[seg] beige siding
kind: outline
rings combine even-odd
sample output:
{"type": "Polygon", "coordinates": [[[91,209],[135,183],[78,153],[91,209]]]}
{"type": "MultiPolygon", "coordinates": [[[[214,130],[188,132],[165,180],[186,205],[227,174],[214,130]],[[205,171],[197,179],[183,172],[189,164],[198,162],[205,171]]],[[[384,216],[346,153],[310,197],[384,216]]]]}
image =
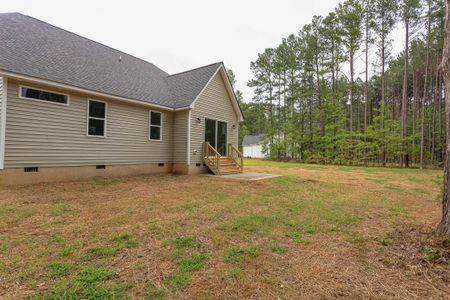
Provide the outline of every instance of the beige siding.
{"type": "Polygon", "coordinates": [[[174,144],[173,155],[174,163],[183,164],[187,164],[187,143],[188,121],[189,111],[185,110],[183,111],[179,111],[174,114],[174,127],[173,146],[174,144]]]}
{"type": "Polygon", "coordinates": [[[235,111],[230,97],[225,86],[224,78],[222,76],[221,72],[218,72],[210,82],[197,101],[191,115],[191,164],[200,163],[202,160],[202,146],[204,139],[204,134],[205,118],[214,119],[227,122],[227,143],[231,143],[237,146],[238,144],[238,117],[235,111]],[[197,124],[196,119],[201,118],[201,123],[197,124]],[[232,129],[232,125],[236,125],[235,129],[232,129]]]}
{"type": "MultiPolygon", "coordinates": [[[[67,106],[18,98],[18,82],[8,82],[8,114],[6,130],[6,141],[5,168],[15,168],[27,166],[75,166],[104,164],[108,165],[115,164],[168,163],[173,160],[173,113],[167,111],[162,114],[163,118],[162,141],[148,141],[149,110],[147,107],[130,105],[106,99],[92,98],[107,101],[107,137],[86,137],[87,109],[87,95],[70,94],[70,102],[67,106]]],[[[56,90],[48,87],[41,87],[51,90],[56,90]]]]}
{"type": "MultiPolygon", "coordinates": [[[[1,130],[1,119],[2,109],[3,93],[3,80],[4,80],[2,76],[0,76],[0,132],[1,130]]],[[[2,146],[0,143],[0,147],[2,146]]]]}

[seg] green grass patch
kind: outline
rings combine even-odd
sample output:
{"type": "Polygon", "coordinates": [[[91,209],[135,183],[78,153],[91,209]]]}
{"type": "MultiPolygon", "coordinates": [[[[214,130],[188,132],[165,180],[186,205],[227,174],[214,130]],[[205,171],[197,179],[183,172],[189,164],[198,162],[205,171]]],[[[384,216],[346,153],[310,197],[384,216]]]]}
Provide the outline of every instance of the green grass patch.
{"type": "Polygon", "coordinates": [[[70,246],[64,248],[59,252],[59,256],[63,257],[68,256],[74,253],[74,248],[70,246]]]}
{"type": "Polygon", "coordinates": [[[73,212],[73,210],[70,206],[65,203],[57,203],[52,206],[50,210],[50,214],[55,217],[60,216],[73,212]]]}
{"type": "Polygon", "coordinates": [[[7,238],[1,237],[0,238],[0,253],[6,253],[8,251],[10,243],[9,245],[9,242],[5,239],[7,238]]]}
{"type": "Polygon", "coordinates": [[[224,261],[231,264],[238,264],[242,263],[245,259],[245,251],[239,248],[238,248],[232,247],[234,248],[227,249],[225,252],[224,257],[224,261]]]}
{"type": "Polygon", "coordinates": [[[139,243],[138,242],[131,234],[127,233],[113,233],[110,240],[120,243],[121,246],[125,248],[132,248],[137,247],[139,243]]]}
{"type": "Polygon", "coordinates": [[[0,207],[0,222],[1,220],[0,225],[1,223],[12,224],[18,222],[33,215],[33,211],[28,209],[12,207],[0,207]]]}
{"type": "Polygon", "coordinates": [[[48,264],[46,268],[47,272],[48,273],[50,277],[55,278],[65,277],[65,276],[69,275],[71,267],[69,264],[58,262],[53,262],[49,264],[48,264]]]}
{"type": "Polygon", "coordinates": [[[166,246],[170,245],[174,246],[177,249],[194,248],[198,248],[200,245],[201,244],[194,239],[195,238],[189,237],[180,237],[173,239],[169,240],[165,240],[162,244],[166,246]]]}
{"type": "MultiPolygon", "coordinates": [[[[85,267],[79,271],[76,275],[70,278],[62,278],[54,289],[52,293],[45,295],[37,295],[29,297],[28,299],[118,299],[122,298],[124,290],[130,286],[125,283],[110,283],[106,282],[115,274],[111,270],[103,267],[85,267]]],[[[62,266],[58,266],[55,270],[60,270],[62,266]]]]}
{"type": "Polygon", "coordinates": [[[395,215],[400,215],[407,216],[408,214],[408,212],[406,208],[398,206],[390,206],[388,208],[391,213],[395,215]]]}
{"type": "Polygon", "coordinates": [[[187,275],[183,274],[172,274],[174,275],[170,275],[163,278],[163,283],[173,288],[178,289],[186,287],[190,283],[190,279],[187,275]]]}
{"type": "Polygon", "coordinates": [[[302,244],[307,245],[311,243],[312,242],[303,238],[302,237],[301,233],[294,231],[290,231],[285,234],[285,237],[293,241],[298,244],[302,244]]]}
{"type": "Polygon", "coordinates": [[[279,245],[272,245],[271,247],[271,251],[275,253],[282,254],[286,253],[288,251],[287,247],[286,247],[279,245]]]}
{"type": "Polygon", "coordinates": [[[423,249],[424,257],[427,261],[432,261],[440,259],[442,256],[441,250],[436,248],[430,247],[426,247],[423,249]]]}
{"type": "Polygon", "coordinates": [[[283,176],[279,177],[273,178],[270,180],[277,185],[286,186],[284,187],[289,186],[299,185],[300,183],[299,178],[298,178],[294,176],[283,176]]]}
{"type": "Polygon", "coordinates": [[[263,227],[271,227],[277,222],[277,218],[257,214],[248,215],[239,217],[236,221],[224,225],[220,228],[226,231],[232,231],[243,230],[251,232],[255,232],[259,231],[263,227]]]}
{"type": "Polygon", "coordinates": [[[181,271],[184,272],[191,272],[198,271],[202,269],[204,265],[204,260],[206,259],[206,255],[204,254],[195,254],[190,258],[185,259],[187,258],[181,260],[178,265],[181,271]]]}
{"type": "Polygon", "coordinates": [[[386,184],[385,183],[384,188],[392,191],[400,192],[404,192],[405,190],[405,189],[399,186],[392,184],[386,184]]]}
{"type": "Polygon", "coordinates": [[[94,257],[100,258],[110,256],[115,254],[119,251],[118,250],[117,248],[109,247],[93,247],[88,250],[88,254],[90,254],[94,257]]]}
{"type": "Polygon", "coordinates": [[[61,246],[64,246],[66,244],[66,240],[62,237],[56,234],[52,234],[49,238],[49,243],[54,244],[61,246]]]}
{"type": "Polygon", "coordinates": [[[258,248],[254,246],[249,246],[251,247],[247,248],[246,252],[249,256],[253,257],[257,257],[261,254],[258,248]]]}
{"type": "Polygon", "coordinates": [[[108,279],[113,275],[112,271],[106,268],[101,267],[95,268],[97,267],[86,267],[81,270],[78,274],[76,278],[77,281],[89,284],[94,284],[108,279]]]}
{"type": "Polygon", "coordinates": [[[126,182],[127,181],[123,178],[105,178],[97,177],[93,179],[93,180],[96,185],[99,185],[104,186],[117,184],[126,182]]]}

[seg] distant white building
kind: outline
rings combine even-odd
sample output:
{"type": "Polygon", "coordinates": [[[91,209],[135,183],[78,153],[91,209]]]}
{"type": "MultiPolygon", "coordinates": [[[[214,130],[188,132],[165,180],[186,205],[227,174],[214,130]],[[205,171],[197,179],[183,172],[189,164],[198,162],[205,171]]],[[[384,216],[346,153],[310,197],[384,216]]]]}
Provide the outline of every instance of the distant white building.
{"type": "Polygon", "coordinates": [[[263,152],[263,143],[262,145],[263,136],[261,135],[248,135],[244,137],[243,142],[243,153],[244,157],[257,158],[265,158],[266,156],[263,152]]]}

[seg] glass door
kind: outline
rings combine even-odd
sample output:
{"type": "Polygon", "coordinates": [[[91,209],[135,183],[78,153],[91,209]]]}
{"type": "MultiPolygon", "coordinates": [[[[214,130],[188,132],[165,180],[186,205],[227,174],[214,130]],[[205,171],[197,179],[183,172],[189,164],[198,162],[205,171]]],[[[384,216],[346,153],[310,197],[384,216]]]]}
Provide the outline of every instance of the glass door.
{"type": "Polygon", "coordinates": [[[225,156],[227,151],[227,123],[215,120],[209,119],[205,119],[205,141],[209,142],[211,146],[215,148],[221,155],[225,156]]]}
{"type": "Polygon", "coordinates": [[[216,148],[216,124],[215,120],[207,119],[205,119],[205,141],[210,143],[209,144],[213,147],[216,148]]]}
{"type": "Polygon", "coordinates": [[[217,121],[217,139],[216,137],[217,142],[217,146],[216,150],[223,156],[226,156],[227,148],[227,123],[223,122],[217,121]]]}

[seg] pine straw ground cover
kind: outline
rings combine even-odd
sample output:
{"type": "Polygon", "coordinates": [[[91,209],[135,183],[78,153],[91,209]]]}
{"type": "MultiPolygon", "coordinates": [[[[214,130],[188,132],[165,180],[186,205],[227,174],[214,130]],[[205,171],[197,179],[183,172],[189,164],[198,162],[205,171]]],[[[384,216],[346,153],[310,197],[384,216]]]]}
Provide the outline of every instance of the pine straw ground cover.
{"type": "Polygon", "coordinates": [[[123,298],[166,299],[215,299],[386,298],[416,299],[449,297],[450,288],[450,245],[432,235],[439,218],[440,207],[439,198],[442,175],[440,171],[344,167],[253,161],[246,161],[248,171],[272,172],[285,175],[268,181],[248,182],[227,181],[205,176],[149,176],[67,183],[44,184],[0,190],[0,298],[9,299],[25,298],[36,299],[118,299],[123,298]]]}

